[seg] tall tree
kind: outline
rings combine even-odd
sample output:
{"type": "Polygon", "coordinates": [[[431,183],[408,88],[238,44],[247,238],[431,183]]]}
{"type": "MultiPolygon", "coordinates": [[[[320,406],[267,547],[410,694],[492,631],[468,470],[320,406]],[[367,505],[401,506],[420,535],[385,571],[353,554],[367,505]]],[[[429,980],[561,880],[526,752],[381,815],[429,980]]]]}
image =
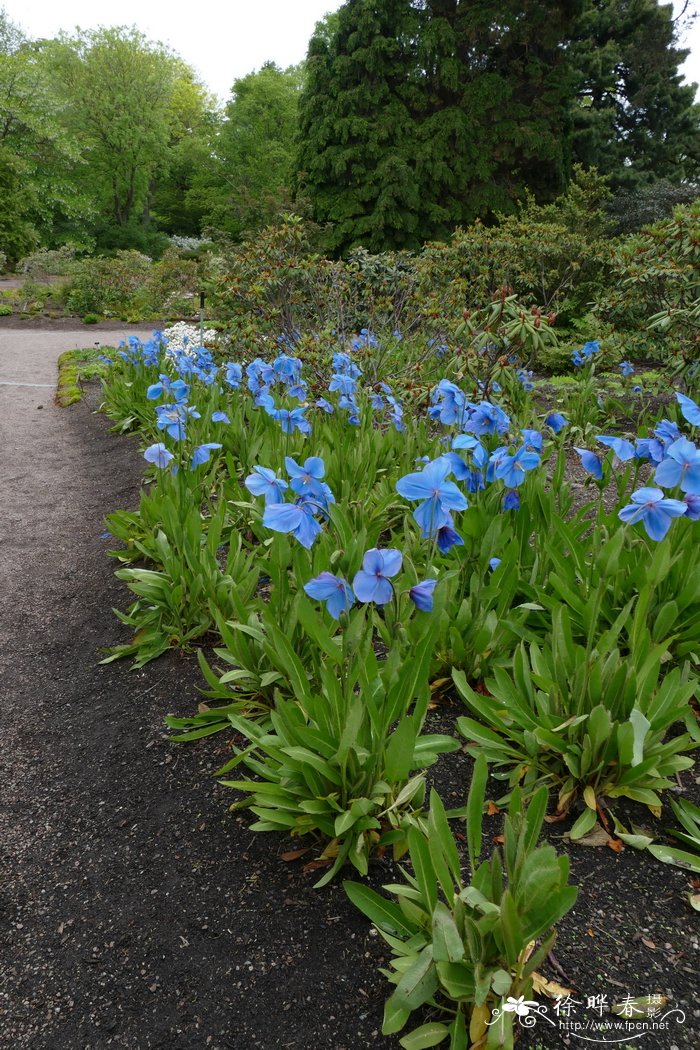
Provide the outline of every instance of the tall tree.
{"type": "Polygon", "coordinates": [[[235,237],[247,236],[266,225],[291,206],[291,187],[294,168],[294,145],[298,116],[298,99],[304,70],[301,65],[282,70],[273,63],[265,63],[261,69],[236,80],[218,132],[210,162],[199,170],[191,196],[200,202],[205,224],[235,237]]]}
{"type": "Polygon", "coordinates": [[[64,214],[82,212],[85,202],[76,192],[69,175],[76,151],[61,127],[58,102],[54,96],[39,51],[8,18],[4,10],[0,10],[0,198],[0,249],[14,262],[34,246],[40,237],[50,237],[64,214]]]}
{"type": "Polygon", "coordinates": [[[360,242],[371,248],[410,247],[425,239],[445,236],[455,225],[511,208],[528,188],[543,200],[551,200],[564,189],[568,164],[567,136],[572,85],[565,46],[581,1],[506,0],[495,9],[490,0],[392,0],[381,4],[367,0],[349,0],[338,12],[335,32],[329,34],[325,25],[313,37],[309,48],[307,82],[301,101],[299,177],[311,198],[316,219],[335,223],[332,246],[342,251],[360,242]]]}
{"type": "MultiPolygon", "coordinates": [[[[187,71],[181,60],[160,45],[149,42],[136,28],[101,28],[45,43],[44,51],[56,92],[61,100],[66,129],[81,146],[83,185],[91,188],[101,220],[103,238],[107,230],[131,230],[148,225],[150,201],[158,175],[168,168],[173,118],[173,100],[177,83],[187,71]]],[[[117,243],[128,244],[129,237],[116,233],[117,243]]]]}
{"type": "Polygon", "coordinates": [[[580,85],[574,108],[574,158],[585,166],[596,166],[601,173],[611,176],[611,186],[631,191],[637,186],[663,178],[675,183],[696,178],[700,161],[700,107],[694,102],[695,86],[683,84],[679,68],[689,53],[678,46],[672,5],[650,0],[586,0],[571,49],[580,85]]]}
{"type": "Polygon", "coordinates": [[[415,114],[419,77],[413,48],[418,24],[416,6],[409,0],[350,0],[338,11],[333,34],[322,22],[310,42],[306,66],[306,83],[300,102],[299,184],[311,198],[315,219],[332,223],[328,247],[339,251],[360,243],[372,250],[418,245],[421,238],[420,220],[421,204],[415,161],[415,114]]]}

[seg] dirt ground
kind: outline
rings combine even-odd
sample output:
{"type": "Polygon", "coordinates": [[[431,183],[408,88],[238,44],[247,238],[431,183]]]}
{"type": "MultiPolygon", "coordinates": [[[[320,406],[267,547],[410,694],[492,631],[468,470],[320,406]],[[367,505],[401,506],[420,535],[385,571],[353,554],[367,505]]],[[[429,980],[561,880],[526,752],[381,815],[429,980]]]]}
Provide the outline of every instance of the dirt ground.
{"type": "MultiPolygon", "coordinates": [[[[94,342],[92,327],[81,332],[43,332],[0,330],[0,429],[4,463],[0,525],[0,1047],[45,1050],[232,1048],[236,1050],[362,1050],[371,1046],[396,1050],[398,1041],[379,1035],[388,985],[376,969],[387,953],[337,885],[315,892],[313,878],[280,859],[290,840],[248,832],[246,817],[229,814],[230,794],[210,776],[224,758],[224,737],[181,748],[166,741],[162,716],[193,712],[201,679],[194,659],[168,656],[135,673],[124,664],[99,666],[101,651],[125,637],[110,607],[128,604],[105,551],[103,516],[114,508],[135,506],[142,465],[135,440],[109,434],[107,420],[94,412],[99,397],[63,410],[52,403],[58,352],[94,342]]],[[[573,881],[581,887],[579,902],[560,928],[551,977],[576,989],[576,998],[662,993],[686,1013],[686,1023],[628,1044],[651,1050],[695,1049],[700,1041],[700,1002],[697,997],[699,918],[686,904],[687,876],[633,850],[570,848],[573,881]]],[[[466,794],[468,760],[447,755],[438,775],[448,805],[458,805],[466,794]]],[[[583,1046],[581,1038],[544,1026],[523,1035],[523,1046],[583,1046]]],[[[400,876],[387,860],[371,871],[375,888],[400,876]]],[[[547,833],[560,849],[566,826],[554,823],[547,833]]],[[[434,716],[447,723],[459,712],[446,706],[434,716]]]]}

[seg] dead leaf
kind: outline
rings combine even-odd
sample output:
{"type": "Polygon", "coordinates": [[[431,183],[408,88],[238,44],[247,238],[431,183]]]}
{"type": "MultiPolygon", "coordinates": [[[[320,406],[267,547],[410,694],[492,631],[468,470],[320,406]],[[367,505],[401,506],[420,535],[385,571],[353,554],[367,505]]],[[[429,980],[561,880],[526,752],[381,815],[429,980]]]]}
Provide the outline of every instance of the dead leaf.
{"type": "Polygon", "coordinates": [[[581,838],[574,840],[570,840],[576,845],[594,847],[606,846],[610,839],[609,834],[597,823],[591,831],[581,838]]]}
{"type": "Polygon", "coordinates": [[[657,949],[655,943],[649,939],[641,935],[641,942],[646,945],[649,949],[653,950],[657,949]]]}
{"type": "Polygon", "coordinates": [[[587,934],[589,937],[594,938],[595,936],[594,932],[593,932],[592,928],[588,928],[587,933],[587,934]]]}
{"type": "Polygon", "coordinates": [[[574,989],[564,987],[556,982],[547,979],[535,971],[532,975],[533,987],[533,992],[538,995],[545,995],[549,998],[554,999],[560,998],[564,999],[568,996],[574,994],[574,989]]]}
{"type": "Polygon", "coordinates": [[[209,706],[210,705],[208,705],[204,703],[200,703],[198,706],[198,713],[205,713],[211,710],[209,706]]]}
{"type": "Polygon", "coordinates": [[[431,692],[437,691],[447,684],[451,684],[451,679],[445,678],[439,678],[430,683],[430,688],[431,692]]]}
{"type": "Polygon", "coordinates": [[[609,838],[605,844],[616,853],[620,853],[624,848],[623,842],[617,838],[609,838]]]}
{"type": "Polygon", "coordinates": [[[493,842],[498,845],[503,844],[505,840],[503,835],[498,835],[493,837],[493,842]]]}
{"type": "Polygon", "coordinates": [[[700,893],[692,892],[687,895],[689,903],[694,910],[700,911],[700,893]]]}
{"type": "Polygon", "coordinates": [[[560,822],[566,819],[568,815],[567,812],[563,812],[555,814],[548,814],[544,816],[544,821],[548,823],[553,823],[560,822]]]}
{"type": "Polygon", "coordinates": [[[296,860],[305,855],[309,851],[309,847],[300,849],[287,851],[280,855],[281,859],[286,862],[291,862],[296,860]]]}
{"type": "Polygon", "coordinates": [[[303,872],[309,872],[317,870],[321,868],[328,867],[331,862],[328,860],[324,860],[318,859],[309,862],[303,866],[303,872]]]}
{"type": "Polygon", "coordinates": [[[497,814],[501,812],[500,808],[492,801],[488,801],[487,810],[487,815],[492,816],[497,814]]]}

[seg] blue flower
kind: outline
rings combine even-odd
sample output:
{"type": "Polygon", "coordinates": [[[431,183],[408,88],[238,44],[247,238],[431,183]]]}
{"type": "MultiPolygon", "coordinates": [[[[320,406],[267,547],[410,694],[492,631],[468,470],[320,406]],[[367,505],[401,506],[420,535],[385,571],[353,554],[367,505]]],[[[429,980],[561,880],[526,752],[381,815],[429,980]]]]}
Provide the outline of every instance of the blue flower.
{"type": "Polygon", "coordinates": [[[268,503],[263,514],[262,524],[274,531],[293,534],[301,545],[309,550],[318,535],[321,531],[321,527],[314,517],[315,508],[305,500],[299,499],[294,504],[286,503],[268,503]]]}
{"type": "Polygon", "coordinates": [[[409,590],[409,597],[420,611],[429,612],[433,611],[433,593],[438,580],[430,579],[418,583],[409,590]]]}
{"type": "Polygon", "coordinates": [[[662,490],[649,487],[644,487],[631,495],[632,503],[620,510],[618,516],[622,521],[632,524],[642,521],[649,537],[656,541],[662,540],[668,531],[673,518],[686,515],[688,508],[686,503],[678,500],[666,498],[662,490]]]}
{"type": "Polygon", "coordinates": [[[676,395],[683,417],[693,426],[700,426],[700,407],[690,398],[678,392],[676,395]]]}
{"type": "Polygon", "coordinates": [[[623,462],[633,459],[636,453],[634,445],[630,442],[624,439],[612,436],[606,436],[600,435],[596,437],[597,441],[613,449],[617,459],[623,462]]]}
{"type": "Polygon", "coordinates": [[[211,415],[212,422],[222,422],[226,424],[230,424],[230,420],[227,414],[223,411],[216,411],[211,415]]]}
{"type": "Polygon", "coordinates": [[[502,559],[496,557],[492,557],[489,562],[489,566],[491,571],[495,571],[501,563],[502,559]]]}
{"type": "Polygon", "coordinates": [[[310,597],[326,602],[326,607],[331,616],[337,621],[343,612],[348,612],[355,602],[355,598],[352,589],[345,579],[337,577],[328,571],[324,571],[304,585],[304,590],[310,597]]]}
{"type": "Polygon", "coordinates": [[[212,450],[220,449],[223,446],[219,443],[205,443],[195,448],[191,459],[190,469],[194,469],[198,466],[203,464],[208,461],[212,450]]]}
{"type": "Polygon", "coordinates": [[[242,366],[239,364],[230,362],[225,365],[225,382],[233,389],[238,389],[242,381],[242,366]]]}
{"type": "Polygon", "coordinates": [[[331,392],[339,391],[343,396],[350,397],[356,393],[357,385],[356,380],[347,375],[341,373],[337,373],[332,376],[328,389],[331,392]]]}
{"type": "Polygon", "coordinates": [[[692,493],[685,493],[684,497],[684,501],[687,507],[686,514],[685,516],[694,521],[700,520],[700,495],[692,493]]]}
{"type": "Polygon", "coordinates": [[[520,507],[520,497],[517,490],[510,490],[505,493],[503,500],[502,507],[504,511],[509,510],[518,510],[520,507]]]}
{"type": "Polygon", "coordinates": [[[282,479],[278,479],[271,469],[260,466],[253,466],[253,473],[246,478],[244,484],[252,494],[257,496],[264,495],[266,505],[284,503],[283,491],[288,488],[288,483],[282,479]]]}
{"type": "Polygon", "coordinates": [[[603,480],[603,475],[602,462],[598,456],[592,451],[575,447],[575,451],[579,454],[582,467],[597,480],[603,480]]]}
{"type": "Polygon", "coordinates": [[[194,407],[186,406],[183,402],[158,406],[156,410],[157,418],[156,425],[158,430],[165,430],[168,435],[176,440],[185,440],[185,421],[189,418],[197,419],[201,417],[194,407]]]}
{"type": "Polygon", "coordinates": [[[550,412],[545,418],[544,423],[556,434],[560,433],[562,429],[568,425],[568,421],[561,413],[555,412],[550,412]]]}
{"type": "Polygon", "coordinates": [[[316,407],[321,408],[324,412],[328,414],[332,414],[335,410],[333,405],[323,398],[318,398],[315,403],[316,407]]]}
{"type": "Polygon", "coordinates": [[[532,429],[522,429],[521,434],[523,438],[523,442],[526,448],[531,449],[537,452],[541,452],[543,447],[543,436],[539,431],[532,429]]]}
{"type": "Polygon", "coordinates": [[[291,479],[291,488],[298,495],[312,495],[316,496],[323,495],[323,486],[321,481],[325,473],[325,466],[322,457],[311,457],[307,458],[302,468],[292,457],[286,456],[285,461],[285,466],[288,474],[291,479]]]}
{"type": "Polygon", "coordinates": [[[666,457],[656,470],[654,479],[657,484],[664,487],[673,487],[680,485],[682,491],[700,495],[700,452],[692,442],[685,438],[681,437],[674,442],[667,450],[666,457]]]}
{"type": "Polygon", "coordinates": [[[463,546],[464,542],[460,535],[454,530],[451,522],[437,530],[437,546],[440,552],[444,554],[448,553],[453,546],[463,546]]]}
{"type": "Polygon", "coordinates": [[[400,571],[402,563],[402,553],[395,549],[382,549],[372,548],[366,552],[363,558],[362,568],[355,576],[352,584],[356,597],[363,602],[373,602],[379,605],[386,604],[393,598],[393,587],[388,578],[393,576],[400,571]]]}
{"type": "Polygon", "coordinates": [[[431,401],[433,406],[429,411],[430,418],[439,419],[443,424],[448,425],[463,421],[465,412],[466,401],[465,394],[454,384],[443,378],[431,392],[431,401]]]}
{"type": "Polygon", "coordinates": [[[634,374],[635,370],[633,365],[628,361],[624,360],[619,363],[622,375],[626,377],[634,374]]]}
{"type": "Polygon", "coordinates": [[[311,433],[311,426],[305,417],[303,408],[298,408],[290,411],[285,409],[276,410],[273,417],[280,422],[281,428],[283,433],[293,433],[296,429],[305,434],[311,433]]]}
{"type": "Polygon", "coordinates": [[[503,434],[509,429],[510,420],[506,413],[498,406],[484,400],[471,413],[469,420],[464,429],[477,434],[487,434],[492,435],[498,433],[503,434]]]}
{"type": "Polygon", "coordinates": [[[156,443],[148,447],[144,453],[144,458],[149,462],[164,470],[174,458],[173,453],[170,452],[163,443],[156,443]]]}
{"type": "Polygon", "coordinates": [[[421,527],[425,536],[432,535],[440,528],[451,523],[449,511],[465,510],[468,506],[468,500],[453,482],[446,481],[447,476],[453,469],[448,457],[440,457],[426,465],[422,471],[406,475],[396,483],[396,489],[405,499],[422,501],[413,514],[414,518],[421,527]]]}
{"type": "Polygon", "coordinates": [[[507,488],[516,488],[525,480],[525,473],[536,468],[540,463],[540,457],[538,453],[533,451],[529,451],[523,446],[513,455],[504,456],[495,468],[495,477],[504,481],[507,488]]]}

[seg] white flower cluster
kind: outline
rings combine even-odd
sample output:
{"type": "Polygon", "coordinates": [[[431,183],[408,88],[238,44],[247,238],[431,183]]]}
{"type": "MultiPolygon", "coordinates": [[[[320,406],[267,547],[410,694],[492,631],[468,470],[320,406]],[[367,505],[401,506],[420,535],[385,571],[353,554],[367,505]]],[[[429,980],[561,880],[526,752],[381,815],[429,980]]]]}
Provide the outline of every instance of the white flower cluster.
{"type": "Polygon", "coordinates": [[[203,244],[208,243],[204,240],[199,238],[188,236],[172,235],[170,238],[171,244],[177,249],[185,251],[197,251],[203,244]]]}
{"type": "MultiPolygon", "coordinates": [[[[193,356],[202,344],[202,340],[199,327],[181,321],[163,330],[163,336],[166,342],[166,355],[173,356],[183,353],[193,356]]],[[[216,345],[219,339],[218,333],[212,329],[205,329],[203,333],[203,342],[204,346],[216,345]]]]}

